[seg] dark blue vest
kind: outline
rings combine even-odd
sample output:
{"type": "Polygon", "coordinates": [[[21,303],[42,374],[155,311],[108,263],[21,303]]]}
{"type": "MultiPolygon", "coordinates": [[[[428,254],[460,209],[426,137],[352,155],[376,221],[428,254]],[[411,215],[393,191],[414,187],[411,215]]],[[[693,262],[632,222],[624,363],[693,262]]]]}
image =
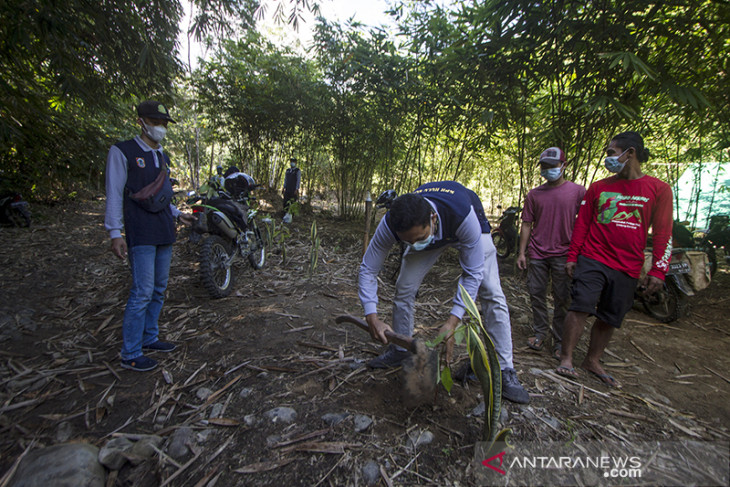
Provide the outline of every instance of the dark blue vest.
{"type": "MultiPolygon", "coordinates": [[[[470,212],[473,207],[482,229],[482,233],[490,233],[491,228],[480,200],[476,194],[459,183],[452,181],[437,182],[427,183],[417,188],[413,193],[418,194],[426,198],[435,205],[440,218],[442,238],[427,247],[426,250],[439,248],[445,245],[457,242],[456,232],[470,212]]],[[[386,220],[390,229],[389,215],[386,215],[386,220]]]]}
{"type": "Polygon", "coordinates": [[[299,168],[288,168],[285,173],[284,187],[284,191],[286,195],[291,196],[295,194],[297,190],[297,184],[298,174],[300,170],[299,168]]]}
{"type": "MultiPolygon", "coordinates": [[[[175,223],[170,208],[168,207],[157,213],[148,212],[142,208],[128,196],[128,192],[135,193],[154,180],[162,168],[155,167],[155,159],[151,151],[144,151],[135,140],[131,139],[116,144],[127,160],[127,177],[123,209],[126,239],[129,247],[141,245],[159,245],[172,244],[175,240],[175,223]]],[[[167,167],[169,168],[170,162],[169,157],[163,153],[167,167]]],[[[170,185],[169,177],[164,183],[170,185]]]]}

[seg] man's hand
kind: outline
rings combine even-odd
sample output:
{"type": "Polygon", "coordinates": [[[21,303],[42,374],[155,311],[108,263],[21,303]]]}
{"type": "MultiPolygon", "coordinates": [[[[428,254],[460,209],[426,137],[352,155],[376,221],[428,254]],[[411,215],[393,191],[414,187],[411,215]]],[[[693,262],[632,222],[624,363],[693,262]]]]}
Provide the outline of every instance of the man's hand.
{"type": "Polygon", "coordinates": [[[518,268],[524,271],[527,267],[527,259],[524,253],[521,252],[518,256],[516,263],[518,268]]]}
{"type": "Polygon", "coordinates": [[[111,250],[119,259],[124,260],[127,256],[128,250],[126,242],[124,238],[120,237],[111,239],[111,250]]]}
{"type": "Polygon", "coordinates": [[[646,276],[640,280],[640,288],[644,288],[643,294],[646,296],[652,295],[659,291],[663,287],[664,283],[661,279],[654,276],[646,276]]]}
{"type": "Polygon", "coordinates": [[[197,219],[197,217],[192,214],[188,213],[180,213],[178,216],[178,220],[182,222],[184,224],[188,226],[191,226],[197,219]]]}
{"type": "Polygon", "coordinates": [[[459,325],[460,319],[454,315],[450,315],[449,318],[439,331],[439,335],[445,335],[444,343],[447,365],[451,364],[455,339],[454,338],[454,332],[459,325]]]}
{"type": "Polygon", "coordinates": [[[366,321],[368,324],[370,333],[372,338],[381,342],[388,345],[388,340],[385,334],[386,331],[393,331],[391,327],[379,319],[377,313],[373,313],[366,316],[366,321]]]}
{"type": "Polygon", "coordinates": [[[565,266],[565,270],[568,276],[572,279],[574,274],[574,271],[578,263],[574,262],[567,262],[565,266]]]}

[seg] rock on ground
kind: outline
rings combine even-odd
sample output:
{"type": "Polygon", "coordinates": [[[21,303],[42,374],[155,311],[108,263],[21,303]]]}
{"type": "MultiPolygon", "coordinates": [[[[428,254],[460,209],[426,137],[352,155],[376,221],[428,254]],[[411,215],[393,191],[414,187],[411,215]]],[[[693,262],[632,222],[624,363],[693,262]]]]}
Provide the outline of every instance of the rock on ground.
{"type": "Polygon", "coordinates": [[[105,468],[97,461],[99,449],[93,445],[81,443],[57,445],[29,452],[27,456],[21,461],[8,487],[105,487],[105,468]]]}

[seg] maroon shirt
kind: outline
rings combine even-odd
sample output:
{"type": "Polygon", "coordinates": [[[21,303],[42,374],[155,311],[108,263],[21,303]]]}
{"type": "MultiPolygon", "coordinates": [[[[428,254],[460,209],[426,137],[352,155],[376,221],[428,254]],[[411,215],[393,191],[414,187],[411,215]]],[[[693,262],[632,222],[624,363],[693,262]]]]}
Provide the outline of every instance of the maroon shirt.
{"type": "Polygon", "coordinates": [[[551,186],[546,183],[528,192],[522,214],[522,222],[533,222],[527,249],[527,254],[530,259],[543,259],[567,255],[569,249],[573,228],[581,201],[587,191],[584,187],[569,180],[558,186],[551,186]]]}

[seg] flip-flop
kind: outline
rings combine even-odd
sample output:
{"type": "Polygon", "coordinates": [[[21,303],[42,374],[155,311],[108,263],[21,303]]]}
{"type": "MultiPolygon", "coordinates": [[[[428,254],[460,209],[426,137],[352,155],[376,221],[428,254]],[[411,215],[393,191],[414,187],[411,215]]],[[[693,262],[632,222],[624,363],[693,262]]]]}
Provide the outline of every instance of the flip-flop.
{"type": "Polygon", "coordinates": [[[553,347],[553,352],[552,354],[553,358],[559,361],[560,361],[561,357],[561,347],[560,345],[553,347]]]}
{"type": "Polygon", "coordinates": [[[575,368],[563,366],[562,365],[557,367],[555,371],[558,375],[569,378],[575,379],[579,378],[579,375],[575,368]]]}
{"type": "Polygon", "coordinates": [[[594,371],[587,369],[583,369],[585,370],[594,376],[606,385],[610,387],[620,387],[619,382],[609,374],[601,374],[594,371]]]}
{"type": "Polygon", "coordinates": [[[527,346],[532,349],[534,350],[541,351],[544,345],[545,338],[531,337],[527,339],[527,346]],[[530,341],[531,339],[535,340],[531,343],[530,341]]]}

